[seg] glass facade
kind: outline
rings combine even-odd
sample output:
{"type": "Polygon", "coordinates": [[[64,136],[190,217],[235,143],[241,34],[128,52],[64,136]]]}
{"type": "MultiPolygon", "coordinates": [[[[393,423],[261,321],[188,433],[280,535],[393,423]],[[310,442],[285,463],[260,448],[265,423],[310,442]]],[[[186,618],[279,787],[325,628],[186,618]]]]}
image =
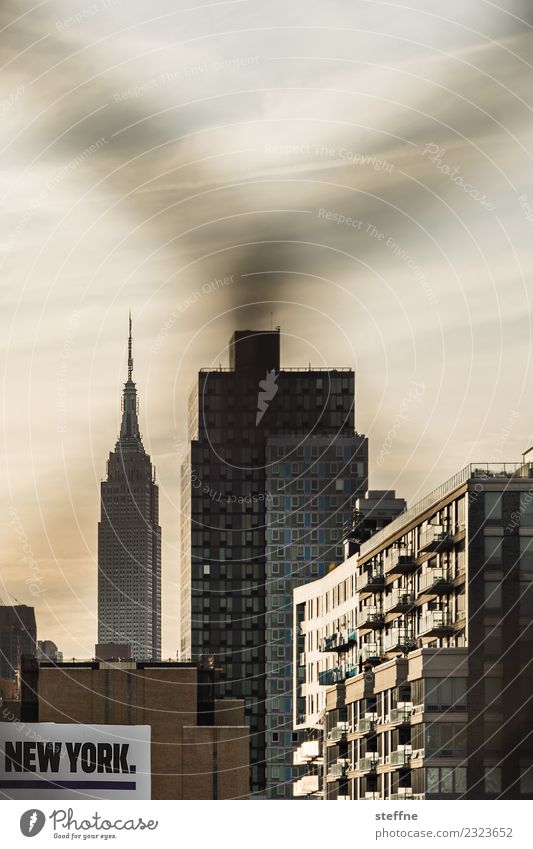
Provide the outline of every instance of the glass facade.
{"type": "Polygon", "coordinates": [[[250,338],[242,339],[244,331],[234,337],[230,369],[200,372],[197,388],[190,397],[189,421],[191,444],[189,460],[182,472],[181,659],[213,654],[221,672],[220,695],[244,699],[251,730],[252,795],[291,796],[290,752],[296,744],[291,726],[292,620],[292,592],[295,586],[323,574],[329,563],[342,561],[341,539],[343,522],[350,518],[353,499],[365,491],[367,484],[367,441],[354,433],[354,373],[350,370],[279,370],[279,333],[247,333],[250,338]]]}

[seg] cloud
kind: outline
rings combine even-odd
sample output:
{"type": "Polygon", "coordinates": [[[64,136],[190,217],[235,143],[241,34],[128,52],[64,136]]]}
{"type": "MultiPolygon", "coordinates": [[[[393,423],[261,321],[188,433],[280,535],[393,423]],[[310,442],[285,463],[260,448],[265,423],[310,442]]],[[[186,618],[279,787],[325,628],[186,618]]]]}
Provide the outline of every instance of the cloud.
{"type": "MultiPolygon", "coordinates": [[[[176,440],[186,440],[186,397],[198,367],[223,360],[229,336],[236,326],[282,324],[285,364],[354,365],[358,373],[358,430],[367,431],[376,455],[404,387],[414,378],[429,386],[423,412],[402,435],[386,469],[370,471],[375,484],[394,485],[408,495],[437,484],[468,459],[465,446],[476,444],[489,455],[503,407],[521,406],[508,450],[518,454],[528,430],[524,392],[530,378],[529,331],[530,227],[517,196],[533,197],[529,155],[531,68],[528,64],[533,14],[528,3],[440,3],[348,2],[292,4],[278,2],[159,3],[154,11],[141,2],[53,2],[22,14],[16,0],[5,0],[0,11],[3,34],[0,158],[3,233],[0,248],[2,267],[6,503],[19,509],[38,561],[64,566],[49,572],[59,621],[68,616],[68,629],[60,634],[49,607],[38,608],[40,636],[54,638],[70,657],[93,642],[97,489],[115,438],[125,363],[126,316],[131,305],[135,320],[135,362],[145,441],[158,466],[164,544],[166,655],[177,646],[178,510],[176,440]],[[204,285],[231,274],[233,282],[195,298],[204,285]],[[472,195],[477,192],[495,203],[491,213],[472,195]],[[432,161],[424,152],[430,143],[444,152],[432,161]],[[166,326],[164,345],[154,346],[166,326]]],[[[18,575],[19,541],[7,532],[2,556],[4,587],[15,595],[26,590],[18,575]]]]}

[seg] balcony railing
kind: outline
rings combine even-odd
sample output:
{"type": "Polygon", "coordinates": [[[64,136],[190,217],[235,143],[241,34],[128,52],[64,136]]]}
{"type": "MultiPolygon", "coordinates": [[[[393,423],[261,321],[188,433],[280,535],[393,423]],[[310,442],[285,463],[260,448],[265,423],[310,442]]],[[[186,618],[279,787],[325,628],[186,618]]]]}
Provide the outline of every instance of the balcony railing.
{"type": "Polygon", "coordinates": [[[366,716],[360,719],[357,725],[357,731],[360,733],[365,734],[373,732],[375,730],[377,723],[377,714],[366,715],[366,716]]]}
{"type": "Polygon", "coordinates": [[[369,606],[362,609],[358,617],[358,629],[370,629],[383,627],[384,622],[384,614],[382,608],[375,606],[369,606]]]}
{"type": "Polygon", "coordinates": [[[379,755],[377,752],[369,754],[368,755],[358,760],[357,769],[360,772],[367,772],[374,771],[377,767],[379,763],[379,755]]]}
{"type": "Polygon", "coordinates": [[[390,757],[390,766],[396,768],[409,767],[412,753],[410,748],[409,750],[404,749],[401,749],[391,752],[390,757]]]}
{"type": "Polygon", "coordinates": [[[365,792],[364,799],[367,800],[381,800],[381,794],[377,792],[365,792]]]}
{"type": "Polygon", "coordinates": [[[453,590],[453,584],[449,573],[447,569],[432,568],[420,577],[420,593],[434,595],[447,594],[453,590]]]}
{"type": "Polygon", "coordinates": [[[413,594],[400,589],[396,589],[389,595],[385,597],[383,607],[386,614],[395,612],[404,613],[410,610],[414,605],[415,599],[413,594]]]}
{"type": "Polygon", "coordinates": [[[395,628],[383,637],[383,647],[385,652],[399,652],[410,651],[417,647],[416,639],[413,631],[409,628],[395,628]]]}
{"type": "Polygon", "coordinates": [[[401,547],[392,550],[387,561],[387,573],[392,574],[410,574],[418,568],[414,550],[406,547],[401,547]]]}
{"type": "Polygon", "coordinates": [[[340,666],[336,667],[319,672],[319,685],[325,686],[343,682],[348,678],[355,677],[358,673],[357,665],[343,664],[340,666]]]}
{"type": "Polygon", "coordinates": [[[302,796],[311,795],[319,792],[319,779],[318,775],[314,775],[310,776],[304,776],[293,784],[293,796],[302,796]]]}
{"type": "Polygon", "coordinates": [[[399,533],[407,525],[438,504],[440,500],[448,496],[451,492],[471,479],[486,480],[493,478],[507,479],[518,478],[533,478],[533,464],[527,463],[473,463],[466,466],[449,479],[406,510],[361,545],[360,556],[362,557],[372,552],[388,539],[399,533]]]}
{"type": "Polygon", "coordinates": [[[347,773],[349,766],[349,761],[346,759],[340,759],[333,763],[330,767],[328,775],[333,778],[337,779],[343,776],[347,773]]]}
{"type": "Polygon", "coordinates": [[[432,611],[423,618],[420,624],[419,631],[419,636],[434,636],[450,634],[454,633],[453,619],[452,615],[445,611],[432,611]]]}
{"type": "Polygon", "coordinates": [[[311,741],[305,741],[293,752],[293,764],[299,766],[306,764],[320,756],[320,744],[318,740],[313,740],[311,741]]]}
{"type": "Polygon", "coordinates": [[[319,672],[319,685],[332,685],[336,683],[342,682],[344,679],[344,675],[342,669],[339,667],[335,667],[330,669],[324,670],[319,672]]]}
{"type": "Polygon", "coordinates": [[[349,629],[351,630],[337,632],[323,639],[320,645],[320,650],[323,652],[330,652],[341,651],[357,643],[357,635],[355,629],[349,629]]]}
{"type": "Polygon", "coordinates": [[[406,706],[391,709],[389,719],[390,724],[396,725],[405,724],[409,723],[413,712],[413,708],[412,705],[408,707],[406,706]]]}
{"type": "Polygon", "coordinates": [[[327,739],[334,743],[340,742],[346,738],[348,727],[347,723],[342,723],[331,729],[327,736],[327,739]]]}
{"type": "Polygon", "coordinates": [[[360,657],[362,662],[371,661],[379,661],[383,656],[383,650],[381,643],[375,642],[362,644],[360,647],[360,657]]]}
{"type": "Polygon", "coordinates": [[[364,573],[358,576],[356,588],[359,593],[374,593],[383,591],[385,584],[385,579],[383,571],[380,569],[364,573]]]}
{"type": "Polygon", "coordinates": [[[441,525],[429,525],[421,535],[420,544],[420,552],[428,552],[445,550],[453,546],[453,538],[451,533],[441,525]]]}
{"type": "Polygon", "coordinates": [[[411,788],[399,788],[398,792],[390,795],[390,800],[399,800],[412,799],[414,798],[413,793],[411,788]]]}

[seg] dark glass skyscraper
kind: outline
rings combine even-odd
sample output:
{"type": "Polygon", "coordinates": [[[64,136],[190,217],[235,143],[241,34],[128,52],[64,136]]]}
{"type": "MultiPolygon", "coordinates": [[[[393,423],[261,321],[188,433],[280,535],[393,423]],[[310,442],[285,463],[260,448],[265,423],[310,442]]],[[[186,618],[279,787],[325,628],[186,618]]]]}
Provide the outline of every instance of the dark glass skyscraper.
{"type": "Polygon", "coordinates": [[[150,457],[144,449],[139,428],[136,386],[132,379],[133,367],[130,317],[128,379],[124,386],[121,429],[115,448],[109,455],[106,480],[101,483],[101,518],[98,530],[98,643],[130,644],[132,657],[136,660],[161,660],[161,530],[158,523],[158,490],[150,457]]]}
{"type": "Polygon", "coordinates": [[[257,796],[290,797],[293,772],[290,755],[295,743],[292,727],[292,592],[295,587],[325,574],[330,565],[342,561],[342,526],[351,520],[353,499],[367,490],[367,438],[354,432],[354,372],[349,369],[280,369],[280,332],[276,331],[236,331],[230,343],[230,369],[202,370],[189,404],[190,463],[182,469],[181,648],[183,659],[213,653],[223,670],[222,694],[245,699],[251,730],[252,792],[257,796]]]}

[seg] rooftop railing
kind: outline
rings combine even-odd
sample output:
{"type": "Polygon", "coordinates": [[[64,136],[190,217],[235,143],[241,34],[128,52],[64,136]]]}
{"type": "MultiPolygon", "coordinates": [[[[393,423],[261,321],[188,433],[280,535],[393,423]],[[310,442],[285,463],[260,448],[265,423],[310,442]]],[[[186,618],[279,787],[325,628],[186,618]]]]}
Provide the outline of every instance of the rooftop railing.
{"type": "Polygon", "coordinates": [[[482,480],[524,478],[533,477],[533,463],[470,463],[441,485],[405,511],[361,545],[360,558],[371,551],[390,537],[396,532],[431,508],[455,489],[471,479],[482,480]]]}

